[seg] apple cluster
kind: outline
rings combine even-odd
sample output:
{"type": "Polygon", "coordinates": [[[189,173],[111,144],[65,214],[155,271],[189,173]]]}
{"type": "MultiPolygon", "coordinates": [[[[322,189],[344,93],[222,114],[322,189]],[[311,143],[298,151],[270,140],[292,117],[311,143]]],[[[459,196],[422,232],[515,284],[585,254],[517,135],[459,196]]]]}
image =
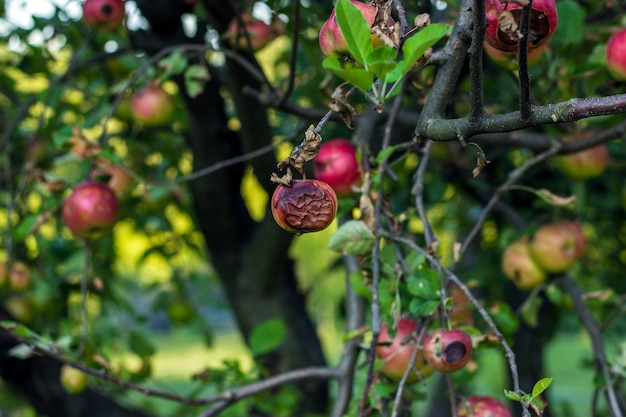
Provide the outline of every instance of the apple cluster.
{"type": "Polygon", "coordinates": [[[584,255],[586,248],[586,241],[580,223],[573,221],[558,221],[545,224],[538,228],[532,236],[523,236],[510,244],[505,250],[501,260],[501,264],[504,274],[519,288],[523,290],[529,290],[546,281],[550,274],[557,274],[567,271],[573,263],[584,255]]]}
{"type": "Polygon", "coordinates": [[[439,328],[429,332],[425,332],[421,346],[416,345],[416,339],[420,324],[414,319],[407,317],[398,319],[396,333],[392,338],[386,324],[382,324],[375,356],[382,361],[379,372],[389,379],[396,382],[400,381],[410,365],[412,356],[416,355],[415,365],[405,382],[410,383],[425,379],[436,371],[444,373],[452,373],[464,368],[470,359],[473,351],[473,344],[471,338],[465,331],[458,329],[447,330],[439,328]]]}

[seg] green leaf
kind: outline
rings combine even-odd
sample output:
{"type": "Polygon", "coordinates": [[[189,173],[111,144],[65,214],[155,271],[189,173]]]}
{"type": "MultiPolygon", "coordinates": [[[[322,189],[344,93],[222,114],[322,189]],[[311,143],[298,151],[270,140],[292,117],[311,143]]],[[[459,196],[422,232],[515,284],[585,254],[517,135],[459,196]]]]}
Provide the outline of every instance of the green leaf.
{"type": "Polygon", "coordinates": [[[376,163],[379,164],[388,159],[395,150],[397,148],[394,146],[390,146],[386,148],[381,150],[377,155],[375,159],[376,163]]]}
{"type": "Polygon", "coordinates": [[[196,64],[188,67],[184,74],[185,86],[188,93],[191,98],[195,97],[199,95],[204,89],[206,82],[210,79],[210,75],[208,70],[205,65],[196,64]]]}
{"type": "Polygon", "coordinates": [[[21,221],[14,230],[13,235],[15,240],[20,241],[24,240],[28,235],[37,221],[39,214],[38,213],[34,214],[31,214],[22,219],[21,221]]]}
{"type": "Polygon", "coordinates": [[[10,356],[21,359],[27,359],[34,355],[34,349],[27,345],[22,343],[21,343],[9,349],[9,356],[10,356]]]}
{"type": "Polygon", "coordinates": [[[439,306],[440,302],[435,300],[426,300],[419,298],[414,298],[409,305],[409,311],[414,315],[418,317],[427,316],[434,312],[439,306]]]}
{"type": "Polygon", "coordinates": [[[187,60],[183,54],[180,50],[176,50],[166,57],[160,60],[157,65],[162,72],[159,78],[163,80],[170,78],[183,72],[187,66],[187,60]]]}
{"type": "Polygon", "coordinates": [[[538,381],[534,386],[532,391],[532,395],[533,397],[537,397],[549,387],[553,380],[553,378],[549,377],[551,378],[544,378],[538,381]]]}
{"type": "Polygon", "coordinates": [[[407,280],[407,288],[410,294],[425,300],[439,300],[439,292],[436,288],[432,286],[430,280],[423,278],[418,278],[414,276],[409,276],[407,280]]]}
{"type": "Polygon", "coordinates": [[[539,315],[539,311],[544,302],[542,298],[535,296],[526,300],[522,306],[520,310],[521,316],[528,325],[532,327],[536,327],[538,323],[539,315]]]}
{"type": "Polygon", "coordinates": [[[348,0],[339,0],[336,5],[336,12],[337,22],[344,37],[349,50],[351,54],[357,62],[367,65],[367,59],[372,54],[373,48],[370,27],[359,9],[348,0]]]}
{"type": "Polygon", "coordinates": [[[130,349],[139,356],[143,358],[151,356],[155,354],[156,350],[153,344],[151,339],[146,331],[136,330],[132,330],[129,335],[128,344],[130,349]]]}
{"type": "Polygon", "coordinates": [[[322,63],[324,68],[333,72],[359,89],[364,92],[368,91],[373,86],[373,75],[369,72],[360,68],[343,68],[340,63],[339,59],[336,57],[328,57],[322,63]]]}
{"type": "Polygon", "coordinates": [[[504,394],[506,397],[507,398],[513,401],[522,401],[522,397],[517,393],[513,391],[505,389],[504,390],[504,394]]]}
{"type": "Polygon", "coordinates": [[[350,284],[353,288],[355,293],[371,301],[371,293],[370,289],[366,283],[364,275],[361,271],[357,271],[349,275],[350,284]]]}
{"type": "Polygon", "coordinates": [[[335,233],[330,238],[328,246],[330,249],[341,253],[348,254],[362,255],[370,253],[373,247],[375,239],[373,234],[365,225],[361,220],[350,220],[341,225],[335,233]]]}
{"type": "Polygon", "coordinates": [[[285,337],[287,330],[285,323],[281,318],[270,318],[259,324],[253,329],[250,338],[250,348],[254,356],[263,354],[273,350],[281,344],[285,337]]]}
{"type": "Polygon", "coordinates": [[[406,74],[414,63],[425,53],[427,49],[431,47],[443,37],[449,29],[450,25],[434,23],[427,26],[406,40],[402,46],[403,60],[399,61],[397,67],[386,76],[385,81],[390,82],[400,79],[402,75],[406,74]]]}
{"type": "Polygon", "coordinates": [[[550,43],[563,46],[579,44],[584,40],[585,26],[584,20],[585,18],[585,9],[576,2],[569,0],[565,1],[557,2],[557,9],[559,16],[567,16],[567,19],[559,19],[558,29],[554,34],[550,42],[550,43]]]}

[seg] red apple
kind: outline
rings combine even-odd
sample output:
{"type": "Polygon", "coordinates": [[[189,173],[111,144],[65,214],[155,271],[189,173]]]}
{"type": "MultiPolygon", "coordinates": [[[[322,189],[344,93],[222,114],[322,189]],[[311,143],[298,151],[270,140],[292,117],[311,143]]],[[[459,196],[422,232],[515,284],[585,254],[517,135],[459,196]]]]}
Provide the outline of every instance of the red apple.
{"type": "Polygon", "coordinates": [[[274,36],[274,32],[273,27],[256,18],[251,13],[242,13],[239,17],[235,16],[231,21],[224,37],[241,49],[247,49],[249,41],[245,38],[249,38],[250,46],[253,51],[260,50],[272,40],[274,36]],[[243,22],[244,27],[240,27],[243,22]]]}
{"type": "Polygon", "coordinates": [[[88,239],[97,239],[102,237],[109,233],[118,219],[119,213],[119,205],[115,192],[106,184],[100,182],[90,181],[82,183],[75,187],[71,194],[64,200],[62,208],[62,218],[64,223],[71,231],[77,237],[88,239]]]}
{"type": "Polygon", "coordinates": [[[76,394],[80,393],[84,391],[87,385],[88,379],[88,375],[82,371],[69,365],[70,364],[64,364],[61,368],[60,375],[60,379],[61,383],[67,392],[71,394],[76,394]]]}
{"type": "Polygon", "coordinates": [[[612,35],[607,42],[605,55],[606,55],[607,68],[610,74],[617,80],[622,82],[626,82],[626,29],[621,29],[621,30],[612,35]]]}
{"type": "Polygon", "coordinates": [[[361,175],[356,155],[356,146],[349,139],[337,138],[323,143],[318,154],[313,161],[313,168],[315,177],[321,181],[325,182],[330,185],[338,196],[344,196],[350,194],[353,186],[360,184],[361,180],[361,175]]]}
{"type": "Polygon", "coordinates": [[[438,328],[427,336],[424,341],[424,356],[428,363],[436,370],[445,373],[449,373],[457,371],[465,367],[471,356],[473,350],[472,341],[469,335],[460,329],[446,330],[438,328]]]}
{"type": "Polygon", "coordinates": [[[131,99],[131,112],[134,118],[147,126],[160,126],[164,125],[170,121],[174,113],[175,108],[173,99],[159,84],[151,84],[134,93],[131,99]]]}
{"type": "Polygon", "coordinates": [[[87,25],[98,28],[115,29],[121,25],[125,15],[124,0],[85,0],[82,6],[83,10],[83,20],[87,25]]]}
{"type": "MultiPolygon", "coordinates": [[[[411,318],[404,317],[398,320],[396,335],[392,339],[385,323],[382,325],[376,350],[376,357],[384,361],[379,369],[382,374],[393,381],[400,381],[410,364],[411,357],[416,348],[415,339],[417,336],[418,322],[411,318]]],[[[434,368],[425,360],[423,350],[416,354],[415,369],[411,371],[407,379],[407,383],[412,383],[426,378],[434,372],[434,368]]]]}
{"type": "Polygon", "coordinates": [[[547,272],[552,274],[564,272],[578,259],[583,256],[586,244],[584,236],[580,227],[576,222],[568,221],[561,221],[542,225],[533,235],[529,243],[529,253],[538,266],[547,272]]]}
{"type": "Polygon", "coordinates": [[[599,144],[599,145],[577,152],[565,155],[555,156],[556,165],[561,172],[570,179],[577,180],[584,180],[597,177],[603,174],[609,162],[610,157],[606,144],[599,144]]]}
{"type": "Polygon", "coordinates": [[[116,193],[117,197],[121,199],[128,196],[134,185],[135,181],[129,169],[122,165],[109,165],[108,163],[98,164],[91,172],[89,177],[92,179],[96,179],[99,177],[107,177],[107,183],[112,190],[116,193]]]}
{"type": "Polygon", "coordinates": [[[524,290],[529,290],[544,282],[547,278],[547,274],[535,261],[531,256],[528,239],[525,235],[523,237],[512,243],[507,247],[503,254],[501,261],[501,266],[506,277],[512,280],[517,287],[524,290]]]}
{"type": "Polygon", "coordinates": [[[460,402],[457,407],[457,417],[512,417],[511,412],[505,404],[496,398],[487,396],[471,396],[460,402]]]}
{"type": "MultiPolygon", "coordinates": [[[[335,9],[333,9],[330,16],[320,30],[319,39],[320,49],[325,56],[336,56],[341,57],[349,54],[347,44],[344,36],[337,22],[335,9]]],[[[351,3],[359,9],[370,27],[373,25],[376,15],[376,6],[364,3],[357,0],[350,0],[351,3]]],[[[372,41],[375,47],[383,44],[377,35],[372,34],[372,41]]],[[[393,27],[394,23],[392,18],[389,18],[388,25],[393,27]]]]}
{"type": "MultiPolygon", "coordinates": [[[[503,3],[498,0],[486,0],[486,17],[487,27],[485,41],[496,49],[507,52],[517,52],[520,30],[520,22],[522,6],[516,3],[503,3]]],[[[548,42],[558,26],[558,15],[555,0],[533,0],[532,5],[528,45],[529,51],[539,48],[548,42]]]]}
{"type": "Polygon", "coordinates": [[[321,181],[309,179],[293,180],[290,186],[278,185],[273,194],[271,201],[271,209],[273,217],[279,226],[288,231],[302,233],[321,231],[329,226],[335,218],[337,211],[337,196],[329,185],[321,181]]]}

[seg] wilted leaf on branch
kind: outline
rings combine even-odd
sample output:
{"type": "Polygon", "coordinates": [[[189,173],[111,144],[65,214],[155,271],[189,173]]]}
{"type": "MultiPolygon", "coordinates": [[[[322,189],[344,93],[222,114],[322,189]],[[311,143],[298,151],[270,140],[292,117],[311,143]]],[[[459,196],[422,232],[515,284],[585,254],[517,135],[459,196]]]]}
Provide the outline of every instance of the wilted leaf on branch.
{"type": "Polygon", "coordinates": [[[338,113],[348,128],[353,129],[355,128],[353,119],[357,112],[347,101],[346,92],[345,94],[343,90],[340,85],[333,92],[331,96],[331,100],[328,105],[330,109],[338,113]]]}
{"type": "Polygon", "coordinates": [[[539,189],[534,192],[538,196],[544,201],[551,205],[556,206],[567,206],[576,202],[577,198],[575,195],[567,196],[565,197],[557,195],[546,189],[539,189]]]}
{"type": "MultiPolygon", "coordinates": [[[[311,124],[305,133],[305,138],[301,144],[292,149],[290,156],[277,164],[278,169],[282,170],[289,166],[295,168],[300,174],[304,174],[304,166],[305,162],[312,160],[318,153],[322,142],[322,138],[316,130],[314,126],[311,124]]],[[[271,178],[275,178],[274,174],[271,178]]]]}
{"type": "Polygon", "coordinates": [[[477,161],[476,166],[473,170],[472,173],[474,178],[478,176],[483,169],[490,163],[490,161],[486,159],[486,157],[483,151],[479,148],[478,152],[477,153],[477,161]]]}

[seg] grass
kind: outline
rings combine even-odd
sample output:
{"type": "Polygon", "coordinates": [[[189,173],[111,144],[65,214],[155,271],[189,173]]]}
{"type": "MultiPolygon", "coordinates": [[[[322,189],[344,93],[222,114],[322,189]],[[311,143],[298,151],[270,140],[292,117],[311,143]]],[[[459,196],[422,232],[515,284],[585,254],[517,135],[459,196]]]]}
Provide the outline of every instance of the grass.
{"type": "MultiPolygon", "coordinates": [[[[156,342],[160,352],[154,357],[151,387],[175,393],[182,396],[191,395],[200,386],[191,380],[191,375],[201,371],[207,367],[220,367],[225,359],[239,359],[242,369],[250,369],[252,364],[249,352],[237,333],[217,334],[213,348],[207,348],[195,334],[184,331],[178,331],[172,334],[156,336],[156,342]]],[[[546,370],[545,376],[555,378],[547,392],[551,403],[550,406],[555,417],[585,417],[591,414],[591,395],[593,388],[593,370],[583,364],[592,358],[589,340],[581,333],[567,333],[556,336],[547,349],[545,358],[546,370]]],[[[476,360],[479,365],[479,369],[472,383],[472,391],[479,394],[493,395],[504,400],[503,388],[507,387],[505,361],[499,350],[494,349],[477,352],[476,360]]],[[[147,397],[142,394],[134,392],[124,396],[124,401],[135,406],[148,409],[160,416],[179,415],[193,415],[194,413],[182,413],[179,405],[170,401],[147,397]]],[[[207,388],[202,388],[202,395],[207,395],[211,393],[207,388]]]]}

